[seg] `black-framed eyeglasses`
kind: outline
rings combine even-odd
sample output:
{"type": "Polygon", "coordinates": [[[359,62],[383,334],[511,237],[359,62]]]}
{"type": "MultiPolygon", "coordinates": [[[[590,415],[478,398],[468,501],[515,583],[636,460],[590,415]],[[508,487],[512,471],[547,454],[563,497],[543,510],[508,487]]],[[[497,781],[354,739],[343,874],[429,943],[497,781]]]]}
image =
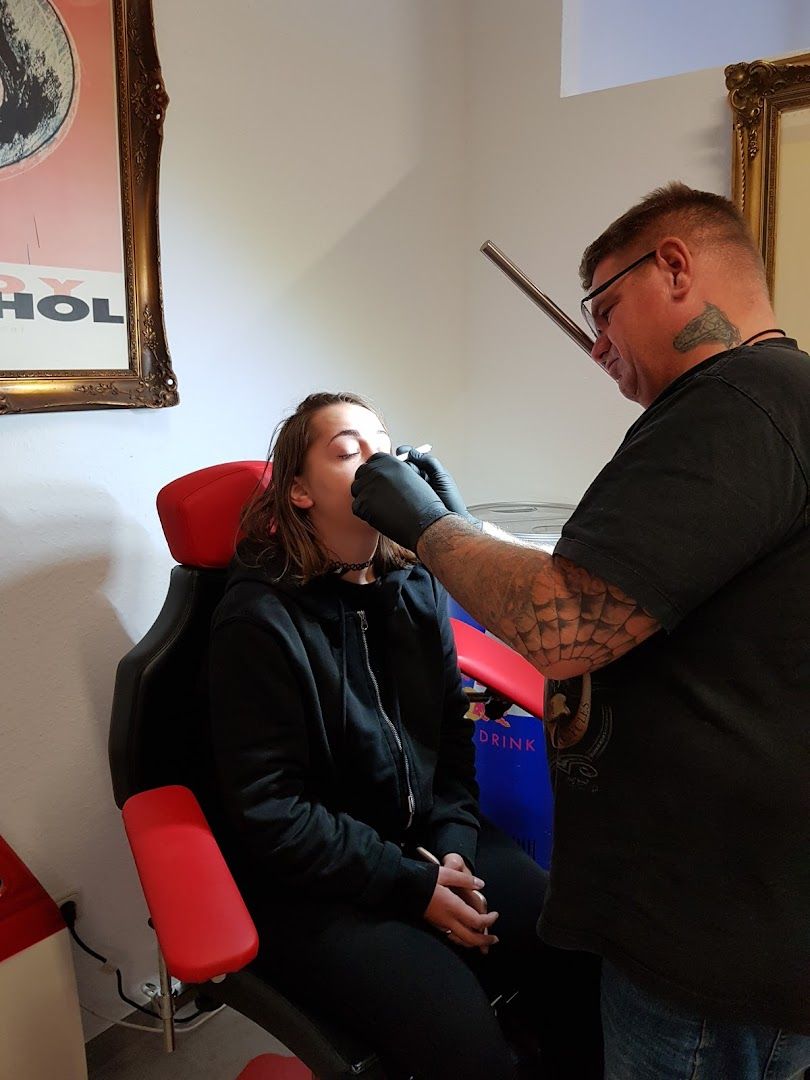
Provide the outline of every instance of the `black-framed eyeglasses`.
{"type": "Polygon", "coordinates": [[[598,337],[600,332],[596,324],[596,320],[589,305],[591,301],[602,293],[619,279],[630,272],[642,263],[656,254],[656,250],[652,249],[610,278],[584,297],[581,302],[581,312],[584,320],[594,335],[598,337]]]}

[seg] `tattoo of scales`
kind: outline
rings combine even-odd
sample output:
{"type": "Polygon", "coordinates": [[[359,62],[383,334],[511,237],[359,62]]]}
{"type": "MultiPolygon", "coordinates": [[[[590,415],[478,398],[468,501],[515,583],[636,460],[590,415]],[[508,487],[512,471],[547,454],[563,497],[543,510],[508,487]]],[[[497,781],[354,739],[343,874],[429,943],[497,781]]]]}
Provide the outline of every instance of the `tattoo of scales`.
{"type": "Polygon", "coordinates": [[[419,557],[467,611],[515,649],[545,675],[555,679],[573,677],[606,666],[659,630],[659,623],[621,589],[595,576],[564,557],[552,556],[535,548],[489,538],[451,515],[433,524],[419,540],[419,557]]]}
{"type": "Polygon", "coordinates": [[[729,349],[741,343],[741,335],[739,330],[720,309],[707,302],[704,312],[687,323],[685,327],[674,338],[673,345],[680,352],[687,352],[698,345],[712,341],[719,341],[729,349]]]}

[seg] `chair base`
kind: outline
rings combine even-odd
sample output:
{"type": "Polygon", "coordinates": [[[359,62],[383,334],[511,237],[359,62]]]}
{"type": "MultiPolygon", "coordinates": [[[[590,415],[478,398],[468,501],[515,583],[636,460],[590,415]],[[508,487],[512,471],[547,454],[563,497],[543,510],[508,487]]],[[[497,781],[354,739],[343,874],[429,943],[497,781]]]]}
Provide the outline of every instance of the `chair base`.
{"type": "Polygon", "coordinates": [[[364,1080],[386,1080],[382,1065],[368,1047],[342,1030],[338,1030],[326,1017],[318,1017],[309,1011],[305,1012],[262,977],[254,964],[247,968],[229,975],[221,982],[204,984],[200,989],[202,997],[231,1007],[269,1032],[308,1066],[319,1080],[349,1080],[358,1076],[364,1080]]]}

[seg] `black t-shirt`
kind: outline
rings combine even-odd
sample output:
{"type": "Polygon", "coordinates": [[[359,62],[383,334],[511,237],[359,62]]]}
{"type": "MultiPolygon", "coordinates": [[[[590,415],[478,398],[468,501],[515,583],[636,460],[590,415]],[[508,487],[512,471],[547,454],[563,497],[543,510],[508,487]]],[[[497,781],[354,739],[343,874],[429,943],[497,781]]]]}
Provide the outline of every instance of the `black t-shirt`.
{"type": "Polygon", "coordinates": [[[712,1016],[746,1019],[810,1034],[810,523],[807,510],[810,469],[810,358],[791,340],[773,340],[715,355],[674,381],[629,430],[619,450],[591,486],[565,527],[555,552],[629,593],[665,628],[617,661],[585,677],[547,684],[546,717],[558,747],[548,744],[555,799],[555,836],[550,888],[540,930],[549,943],[601,953],[654,993],[712,1016]]]}

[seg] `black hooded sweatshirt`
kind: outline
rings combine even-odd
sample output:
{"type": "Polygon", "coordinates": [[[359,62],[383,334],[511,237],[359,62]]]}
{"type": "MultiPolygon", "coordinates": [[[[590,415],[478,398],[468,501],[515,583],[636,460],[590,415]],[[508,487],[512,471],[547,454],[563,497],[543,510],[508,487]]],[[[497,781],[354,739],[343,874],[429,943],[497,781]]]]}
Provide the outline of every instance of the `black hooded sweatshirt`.
{"type": "Polygon", "coordinates": [[[440,858],[455,851],[474,867],[479,824],[472,733],[442,587],[421,564],[390,572],[372,584],[353,587],[329,574],[301,586],[281,573],[282,565],[254,568],[236,558],[232,564],[225,594],[213,617],[210,662],[212,739],[227,834],[220,839],[250,906],[309,898],[347,902],[412,918],[420,917],[431,900],[438,868],[417,858],[414,847],[421,844],[440,858]]]}

